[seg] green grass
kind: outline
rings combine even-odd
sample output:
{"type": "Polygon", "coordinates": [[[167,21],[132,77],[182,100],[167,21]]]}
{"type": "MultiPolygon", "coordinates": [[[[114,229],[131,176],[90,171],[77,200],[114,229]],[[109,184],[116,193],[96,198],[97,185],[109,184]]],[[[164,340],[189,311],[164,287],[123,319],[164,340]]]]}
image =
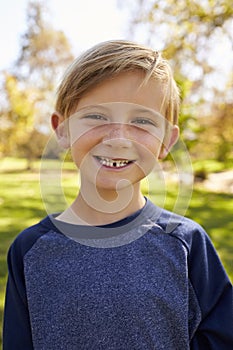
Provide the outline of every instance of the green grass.
{"type": "MultiPolygon", "coordinates": [[[[39,172],[40,164],[36,162],[34,171],[26,172],[24,169],[26,163],[20,160],[5,160],[0,163],[0,179],[1,183],[0,202],[1,217],[0,220],[0,237],[1,241],[0,250],[0,327],[2,328],[1,322],[3,314],[3,309],[5,286],[7,275],[6,254],[11,243],[17,234],[23,229],[35,223],[44,217],[47,213],[40,194],[40,183],[39,172]]],[[[188,196],[180,196],[177,206],[177,187],[173,185],[166,192],[166,197],[164,197],[163,192],[150,187],[150,192],[145,185],[144,191],[149,193],[150,199],[157,204],[164,205],[167,209],[172,210],[175,206],[178,213],[185,214],[196,221],[204,227],[210,236],[232,281],[233,281],[233,223],[232,219],[233,205],[233,196],[231,195],[222,193],[218,194],[196,188],[194,188],[191,201],[188,207],[188,196]]],[[[46,201],[50,210],[55,212],[61,210],[60,202],[64,201],[71,202],[77,191],[77,182],[73,165],[64,162],[63,168],[62,185],[64,189],[65,196],[61,197],[57,196],[53,193],[47,193],[46,201]]],[[[59,173],[60,164],[54,174],[55,178],[59,173]]],[[[55,164],[51,160],[47,165],[51,168],[55,164]]],[[[45,180],[51,180],[49,173],[45,180]]],[[[52,181],[54,186],[56,191],[56,184],[52,181]]]]}

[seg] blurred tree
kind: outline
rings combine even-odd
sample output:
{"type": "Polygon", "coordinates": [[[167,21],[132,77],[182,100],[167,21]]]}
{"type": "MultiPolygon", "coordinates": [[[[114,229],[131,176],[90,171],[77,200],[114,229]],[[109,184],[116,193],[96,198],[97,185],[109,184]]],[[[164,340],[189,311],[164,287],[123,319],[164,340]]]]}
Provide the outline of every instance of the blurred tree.
{"type": "Polygon", "coordinates": [[[195,152],[199,154],[202,158],[206,158],[208,155],[212,158],[214,158],[220,162],[225,162],[229,159],[233,159],[233,142],[232,144],[233,136],[232,122],[233,110],[233,103],[215,103],[211,106],[211,110],[204,117],[200,119],[200,123],[202,126],[204,131],[199,135],[199,141],[194,149],[195,152]]]}
{"type": "MultiPolygon", "coordinates": [[[[230,104],[233,100],[233,90],[232,79],[229,85],[229,76],[233,66],[233,42],[232,38],[233,28],[233,9],[231,0],[182,0],[178,1],[172,0],[123,0],[118,0],[119,5],[130,8],[129,35],[132,39],[143,42],[162,51],[164,55],[172,64],[176,79],[181,90],[182,106],[180,122],[184,138],[191,149],[199,140],[198,133],[204,129],[199,120],[204,108],[209,110],[214,101],[212,113],[216,111],[216,104],[221,109],[224,103],[230,104]]],[[[221,124],[224,129],[225,119],[221,118],[221,124]]],[[[226,129],[230,126],[225,124],[226,129]]]]}
{"type": "Polygon", "coordinates": [[[3,126],[1,131],[0,150],[2,155],[11,154],[15,155],[22,154],[27,157],[30,163],[32,158],[37,157],[43,152],[43,140],[47,139],[46,132],[48,135],[49,127],[49,117],[52,111],[56,86],[61,75],[65,68],[73,59],[69,43],[63,32],[56,30],[51,26],[46,18],[48,11],[43,1],[30,1],[28,5],[27,14],[27,27],[25,32],[22,36],[22,43],[19,55],[11,71],[4,72],[3,77],[3,94],[5,98],[3,110],[1,116],[3,126]]]}
{"type": "Polygon", "coordinates": [[[20,80],[29,82],[28,80],[43,91],[54,90],[54,83],[63,69],[70,63],[73,58],[70,45],[65,35],[62,31],[56,30],[51,26],[46,18],[48,15],[48,9],[43,1],[32,1],[28,3],[27,18],[27,27],[26,31],[22,36],[20,53],[15,65],[15,74],[20,80]]]}
{"type": "Polygon", "coordinates": [[[36,113],[36,103],[38,96],[38,91],[35,89],[33,93],[32,87],[28,90],[24,87],[20,86],[20,83],[15,76],[5,73],[4,80],[4,88],[5,96],[8,102],[8,107],[6,107],[1,117],[2,127],[0,131],[1,141],[1,153],[8,156],[13,154],[16,156],[22,156],[28,159],[28,168],[30,168],[31,162],[32,160],[42,154],[45,143],[48,137],[34,128],[34,116],[36,113]]]}
{"type": "MultiPolygon", "coordinates": [[[[222,74],[222,67],[217,67],[219,62],[223,65],[226,58],[221,50],[227,48],[228,52],[232,50],[233,44],[232,36],[233,16],[232,0],[181,0],[178,2],[174,0],[135,0],[137,1],[127,0],[123,2],[118,0],[121,6],[133,5],[130,8],[131,17],[129,26],[130,36],[134,38],[139,38],[157,49],[163,50],[164,54],[171,62],[174,66],[176,72],[195,82],[195,89],[199,89],[203,87],[203,75],[207,78],[211,77],[211,74],[216,74],[216,69],[219,68],[222,74]]],[[[229,57],[229,68],[233,65],[231,51],[231,57],[229,57]]],[[[221,85],[217,87],[221,89],[221,85]]]]}

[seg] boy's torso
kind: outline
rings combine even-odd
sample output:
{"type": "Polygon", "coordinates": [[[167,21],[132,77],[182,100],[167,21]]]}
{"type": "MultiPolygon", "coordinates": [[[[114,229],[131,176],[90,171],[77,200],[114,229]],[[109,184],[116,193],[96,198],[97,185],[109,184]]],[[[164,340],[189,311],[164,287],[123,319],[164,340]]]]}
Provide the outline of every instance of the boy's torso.
{"type": "Polygon", "coordinates": [[[189,349],[189,331],[197,325],[200,316],[197,302],[187,276],[187,250],[180,240],[169,235],[156,226],[143,235],[129,244],[111,248],[98,248],[81,244],[54,230],[49,230],[38,239],[24,257],[24,270],[32,330],[35,349],[115,349],[189,349]]]}

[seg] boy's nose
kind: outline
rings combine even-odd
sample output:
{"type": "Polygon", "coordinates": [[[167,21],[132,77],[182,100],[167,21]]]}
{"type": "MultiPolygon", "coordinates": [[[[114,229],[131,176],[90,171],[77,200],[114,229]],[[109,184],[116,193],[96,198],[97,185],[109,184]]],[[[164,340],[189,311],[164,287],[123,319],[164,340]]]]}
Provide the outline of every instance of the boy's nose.
{"type": "Polygon", "coordinates": [[[132,146],[132,141],[129,137],[129,131],[126,125],[124,124],[118,124],[118,123],[112,125],[108,133],[104,136],[103,141],[103,142],[106,146],[115,147],[127,148],[132,146]]]}

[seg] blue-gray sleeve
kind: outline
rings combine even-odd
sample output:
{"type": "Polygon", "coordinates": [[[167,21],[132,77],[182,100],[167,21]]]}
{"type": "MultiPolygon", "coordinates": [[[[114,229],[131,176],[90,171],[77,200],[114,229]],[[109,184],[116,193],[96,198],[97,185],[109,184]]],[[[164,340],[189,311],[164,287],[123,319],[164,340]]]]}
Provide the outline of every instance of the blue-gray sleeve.
{"type": "Polygon", "coordinates": [[[15,349],[20,350],[33,350],[33,348],[30,321],[28,308],[24,275],[24,269],[23,262],[24,256],[41,234],[40,229],[39,231],[36,226],[31,229],[27,229],[18,236],[11,246],[8,253],[8,278],[7,282],[5,303],[4,310],[3,341],[3,350],[11,350],[15,349]]]}
{"type": "Polygon", "coordinates": [[[232,286],[213,245],[204,230],[194,233],[190,247],[189,262],[189,269],[190,279],[196,293],[202,314],[202,320],[191,341],[191,350],[228,350],[233,349],[233,290],[232,286]]]}

